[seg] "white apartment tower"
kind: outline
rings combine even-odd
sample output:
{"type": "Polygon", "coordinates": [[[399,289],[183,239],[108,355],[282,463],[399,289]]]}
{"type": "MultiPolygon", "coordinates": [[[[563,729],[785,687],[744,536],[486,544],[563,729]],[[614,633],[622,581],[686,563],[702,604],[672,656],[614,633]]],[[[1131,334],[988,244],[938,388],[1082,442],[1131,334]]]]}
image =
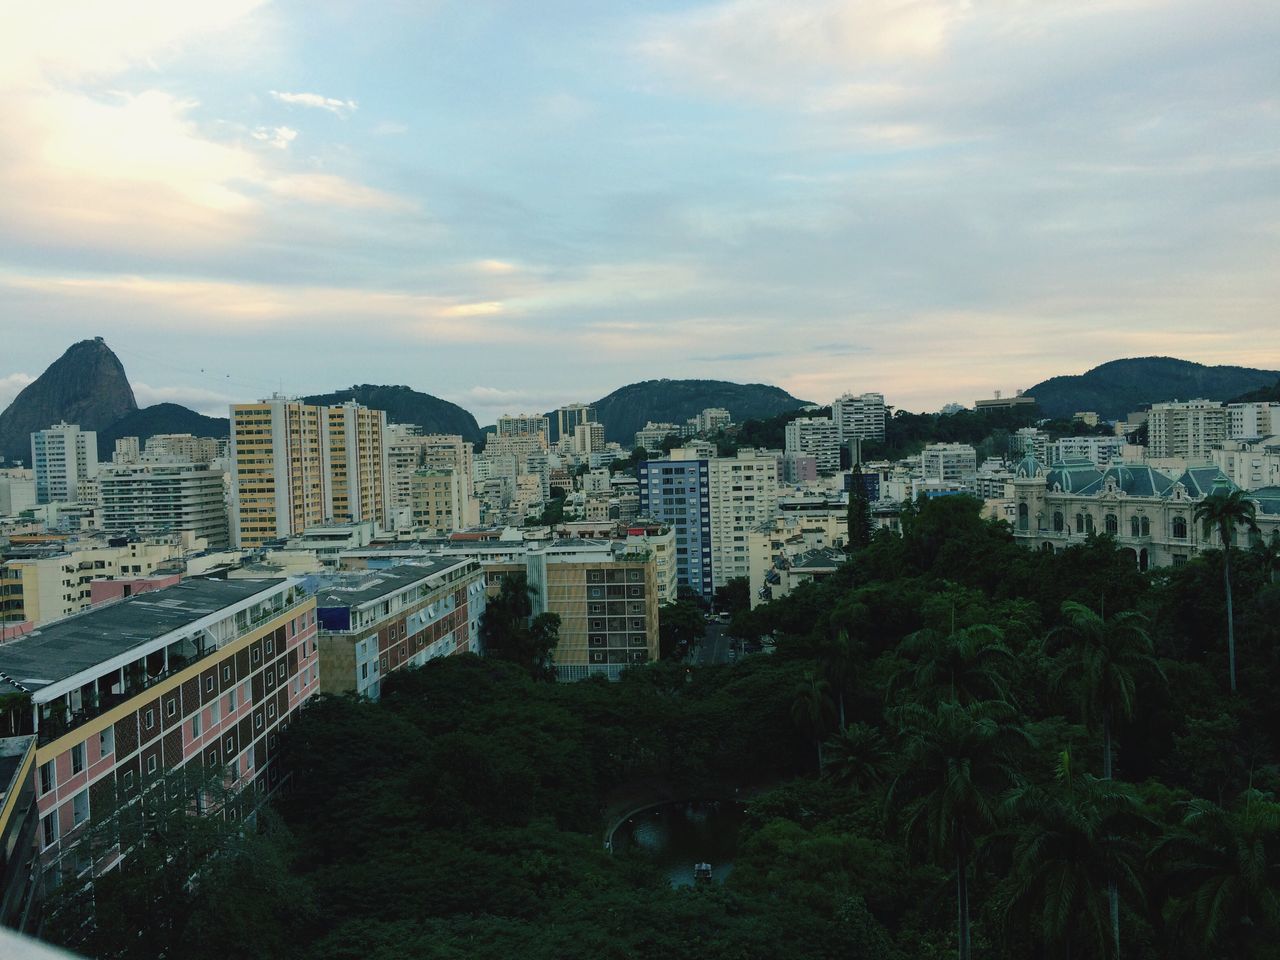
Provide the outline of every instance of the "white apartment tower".
{"type": "Polygon", "coordinates": [[[833,474],[840,469],[840,441],[838,425],[832,418],[798,418],[787,423],[785,427],[785,453],[793,455],[811,456],[815,458],[818,473],[833,474]]]}
{"type": "Polygon", "coordinates": [[[927,445],[922,454],[922,474],[924,479],[953,484],[969,484],[975,480],[977,473],[977,456],[974,447],[967,444],[953,443],[941,443],[927,445]]]}
{"type": "Polygon", "coordinates": [[[1153,458],[1183,458],[1193,461],[1209,462],[1214,449],[1227,439],[1228,413],[1221,403],[1201,399],[1189,401],[1153,404],[1148,417],[1148,455],[1153,458]]]}
{"type": "Polygon", "coordinates": [[[832,418],[837,426],[840,442],[853,438],[883,441],[885,437],[887,414],[884,395],[879,393],[865,393],[860,395],[846,394],[835,400],[832,405],[832,418]]]}
{"type": "Polygon", "coordinates": [[[77,488],[80,482],[94,479],[98,469],[97,440],[96,432],[81,430],[79,426],[62,422],[49,428],[31,434],[32,464],[35,476],[38,504],[75,501],[77,488]]]}
{"type": "Polygon", "coordinates": [[[708,461],[708,509],[711,544],[711,561],[714,587],[723,586],[728,580],[749,575],[749,534],[756,526],[773,519],[777,512],[778,493],[777,462],[776,456],[750,449],[741,449],[735,458],[715,458],[708,461]]]}
{"type": "Polygon", "coordinates": [[[1227,405],[1228,435],[1229,439],[1252,439],[1269,437],[1280,433],[1280,403],[1233,403],[1227,405]]]}

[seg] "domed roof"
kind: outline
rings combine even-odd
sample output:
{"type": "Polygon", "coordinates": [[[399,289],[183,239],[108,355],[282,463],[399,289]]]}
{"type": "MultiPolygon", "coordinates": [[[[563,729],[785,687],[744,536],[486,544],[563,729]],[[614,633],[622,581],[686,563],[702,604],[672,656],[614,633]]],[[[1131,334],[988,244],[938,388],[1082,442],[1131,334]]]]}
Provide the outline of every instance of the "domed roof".
{"type": "Polygon", "coordinates": [[[1018,464],[1015,470],[1015,479],[1037,478],[1043,476],[1045,472],[1045,468],[1036,458],[1033,450],[1028,449],[1025,456],[1018,464]]]}

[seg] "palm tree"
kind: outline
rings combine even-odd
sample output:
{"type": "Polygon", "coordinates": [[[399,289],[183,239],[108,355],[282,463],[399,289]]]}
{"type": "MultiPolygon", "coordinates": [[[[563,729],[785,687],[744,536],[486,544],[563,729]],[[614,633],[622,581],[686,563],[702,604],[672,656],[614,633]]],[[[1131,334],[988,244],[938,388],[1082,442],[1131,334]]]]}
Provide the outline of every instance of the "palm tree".
{"type": "Polygon", "coordinates": [[[1280,568],[1280,529],[1272,530],[1272,534],[1269,540],[1263,540],[1260,536],[1253,544],[1251,549],[1262,567],[1267,582],[1274,583],[1277,569],[1280,568]]]}
{"type": "Polygon", "coordinates": [[[1146,822],[1130,789],[1113,781],[1096,779],[1075,769],[1068,750],[1060,755],[1055,785],[1049,787],[1029,786],[1013,790],[1002,806],[1002,814],[1012,825],[1013,845],[1004,916],[1010,925],[1034,915],[1038,922],[1038,936],[1046,946],[1060,945],[1064,956],[1070,957],[1073,944],[1089,942],[1098,955],[1120,955],[1119,929],[1114,912],[1105,907],[1113,888],[1121,887],[1138,902],[1142,899],[1138,845],[1127,835],[1146,822]],[[1105,886],[1108,892],[1106,900],[1100,895],[1105,886]]]}
{"type": "Polygon", "coordinates": [[[1228,649],[1230,688],[1233,694],[1237,691],[1235,657],[1234,623],[1230,565],[1232,545],[1236,528],[1242,525],[1250,529],[1255,529],[1256,504],[1246,498],[1244,491],[1222,488],[1205,497],[1195,508],[1195,519],[1202,523],[1205,536],[1209,538],[1215,531],[1223,549],[1223,565],[1227,612],[1228,649]]]}
{"type": "Polygon", "coordinates": [[[1025,731],[1012,723],[1016,713],[1007,702],[986,701],[965,705],[945,700],[931,709],[915,703],[899,707],[892,713],[899,726],[905,772],[890,786],[886,804],[891,812],[901,807],[903,829],[908,845],[924,848],[939,865],[955,865],[958,914],[958,960],[970,960],[971,951],[969,884],[970,861],[979,835],[997,824],[997,796],[1019,782],[1014,765],[1020,747],[1030,743],[1025,731]]]}
{"type": "Polygon", "coordinates": [[[932,629],[922,630],[905,639],[898,649],[916,662],[902,671],[891,681],[890,690],[896,689],[908,681],[917,697],[967,703],[988,699],[1010,700],[1007,690],[1007,675],[1016,658],[1003,642],[1003,634],[996,626],[982,624],[963,628],[944,635],[932,629]]]}
{"type": "Polygon", "coordinates": [[[824,765],[823,738],[835,720],[835,706],[830,694],[830,683],[811,671],[807,671],[802,681],[797,685],[791,711],[792,720],[801,731],[814,739],[817,747],[818,767],[820,773],[824,765]]]}
{"type": "Polygon", "coordinates": [[[856,668],[862,656],[861,646],[851,639],[847,631],[842,630],[834,639],[827,642],[818,651],[823,675],[835,692],[838,709],[839,730],[843,731],[846,726],[846,711],[845,696],[846,688],[856,672],[856,668]]]}
{"type": "Polygon", "coordinates": [[[1180,826],[1166,835],[1153,850],[1152,857],[1170,875],[1172,895],[1164,907],[1165,920],[1175,929],[1175,936],[1190,934],[1197,939],[1206,956],[1255,956],[1251,948],[1273,943],[1280,934],[1280,803],[1252,787],[1243,793],[1233,809],[1226,809],[1205,799],[1188,801],[1180,826]]]}
{"type": "Polygon", "coordinates": [[[1163,673],[1153,655],[1152,641],[1144,629],[1145,618],[1136,612],[1124,611],[1106,620],[1084,604],[1067,600],[1061,607],[1064,623],[1050,631],[1045,642],[1045,652],[1056,658],[1056,665],[1051,678],[1054,688],[1074,687],[1083,720],[1092,727],[1101,727],[1103,742],[1103,780],[1112,778],[1112,732],[1116,719],[1130,720],[1133,716],[1136,690],[1136,674],[1144,669],[1152,669],[1163,678],[1163,673]]]}
{"type": "Polygon", "coordinates": [[[849,787],[856,793],[878,786],[881,782],[890,757],[888,745],[878,729],[868,724],[855,723],[846,727],[827,741],[827,757],[823,775],[837,784],[849,787]]]}

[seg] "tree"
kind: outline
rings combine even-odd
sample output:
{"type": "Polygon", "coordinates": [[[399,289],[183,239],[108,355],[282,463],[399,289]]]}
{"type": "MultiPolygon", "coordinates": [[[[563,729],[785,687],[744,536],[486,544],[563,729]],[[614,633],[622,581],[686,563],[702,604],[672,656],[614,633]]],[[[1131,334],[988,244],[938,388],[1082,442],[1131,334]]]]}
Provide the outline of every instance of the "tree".
{"type": "Polygon", "coordinates": [[[1260,564],[1267,582],[1272,583],[1276,582],[1276,573],[1280,566],[1280,529],[1272,530],[1272,534],[1269,540],[1264,540],[1259,536],[1252,545],[1251,551],[1260,564]]]}
{"type": "Polygon", "coordinates": [[[1045,651],[1056,659],[1050,683],[1057,689],[1069,689],[1076,698],[1083,720],[1092,727],[1101,729],[1103,744],[1103,779],[1112,779],[1112,735],[1115,722],[1133,718],[1136,690],[1136,675],[1146,668],[1164,677],[1153,655],[1152,641],[1144,629],[1145,618],[1133,611],[1124,611],[1107,620],[1082,603],[1067,600],[1061,607],[1064,623],[1050,631],[1045,642],[1045,651]]]}
{"type": "Polygon", "coordinates": [[[490,599],[481,618],[480,630],[483,648],[489,656],[517,663],[535,679],[555,680],[554,651],[558,643],[560,619],[557,614],[544,612],[534,617],[531,598],[532,592],[523,574],[509,574],[503,578],[498,596],[490,599]]]}
{"type": "Polygon", "coordinates": [[[916,697],[942,699],[965,703],[991,699],[1008,700],[1007,677],[1015,661],[1013,654],[1004,644],[1002,632],[992,625],[980,624],[954,631],[945,635],[931,629],[922,630],[904,640],[898,649],[907,656],[914,656],[916,662],[902,671],[894,680],[892,686],[897,688],[908,677],[916,697]]]}
{"type": "Polygon", "coordinates": [[[830,683],[809,670],[796,688],[791,710],[792,719],[798,729],[814,740],[817,750],[818,767],[820,774],[824,764],[823,739],[835,720],[835,706],[830,694],[830,683]]]}
{"type": "Polygon", "coordinates": [[[817,652],[820,659],[822,674],[835,692],[838,709],[839,730],[843,731],[846,726],[846,690],[853,678],[858,663],[862,660],[863,652],[860,645],[851,639],[847,631],[840,631],[835,638],[824,643],[817,652]]]}
{"type": "Polygon", "coordinates": [[[686,599],[680,599],[659,608],[659,655],[661,659],[675,658],[680,660],[694,643],[706,635],[706,622],[699,606],[693,601],[686,599]]]}
{"type": "Polygon", "coordinates": [[[859,463],[855,463],[850,474],[847,513],[847,549],[851,552],[861,549],[870,543],[872,531],[872,520],[870,506],[866,493],[865,479],[859,463]]]}
{"type": "Polygon", "coordinates": [[[970,864],[979,835],[997,825],[997,801],[1000,794],[1019,783],[1015,765],[1020,750],[1031,743],[1025,732],[1013,723],[1016,714],[1009,704],[998,701],[985,701],[967,705],[945,700],[932,709],[910,703],[893,711],[901,735],[903,772],[891,785],[886,806],[893,812],[901,808],[902,828],[908,845],[925,851],[939,866],[954,865],[957,887],[959,960],[971,960],[970,864]]]}
{"type": "Polygon", "coordinates": [[[828,740],[826,746],[826,761],[822,775],[839,785],[848,787],[859,793],[880,786],[891,755],[886,740],[877,728],[865,723],[855,723],[843,728],[828,740]]]}
{"type": "Polygon", "coordinates": [[[1112,887],[1123,889],[1136,903],[1143,897],[1139,846],[1132,838],[1135,827],[1145,824],[1131,789],[1113,781],[1097,779],[1076,770],[1069,751],[1061,752],[1055,782],[1049,786],[1023,786],[1013,791],[1002,804],[1002,817],[1011,824],[1012,845],[1010,870],[1006,884],[1005,923],[1012,928],[1034,915],[1038,929],[1032,933],[1048,948],[1061,945],[1063,956],[1071,957],[1077,944],[1091,944],[1096,955],[1119,954],[1119,932],[1107,905],[1112,887]]]}
{"type": "Polygon", "coordinates": [[[1233,603],[1231,579],[1231,554],[1236,528],[1242,525],[1251,530],[1257,526],[1254,521],[1256,510],[1255,502],[1246,499],[1244,491],[1223,489],[1206,496],[1195,508],[1195,519],[1203,525],[1204,535],[1208,537],[1216,533],[1223,550],[1223,573],[1226,599],[1229,671],[1230,687],[1232,694],[1237,692],[1233,603]]]}
{"type": "Polygon", "coordinates": [[[1192,935],[1206,956],[1255,956],[1258,949],[1280,937],[1280,802],[1250,787],[1230,810],[1202,798],[1187,802],[1180,826],[1163,837],[1152,852],[1152,859],[1169,874],[1171,895],[1164,907],[1165,920],[1174,928],[1174,936],[1192,935]]]}

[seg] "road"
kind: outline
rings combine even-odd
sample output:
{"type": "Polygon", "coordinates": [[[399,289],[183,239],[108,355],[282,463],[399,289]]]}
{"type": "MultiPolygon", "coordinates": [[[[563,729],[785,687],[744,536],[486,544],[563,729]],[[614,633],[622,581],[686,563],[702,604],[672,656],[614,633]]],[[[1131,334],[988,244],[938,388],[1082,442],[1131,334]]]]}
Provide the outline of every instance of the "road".
{"type": "Polygon", "coordinates": [[[706,635],[691,651],[689,658],[692,665],[708,665],[728,663],[736,659],[739,654],[736,641],[727,635],[727,624],[713,622],[706,625],[706,635]]]}

